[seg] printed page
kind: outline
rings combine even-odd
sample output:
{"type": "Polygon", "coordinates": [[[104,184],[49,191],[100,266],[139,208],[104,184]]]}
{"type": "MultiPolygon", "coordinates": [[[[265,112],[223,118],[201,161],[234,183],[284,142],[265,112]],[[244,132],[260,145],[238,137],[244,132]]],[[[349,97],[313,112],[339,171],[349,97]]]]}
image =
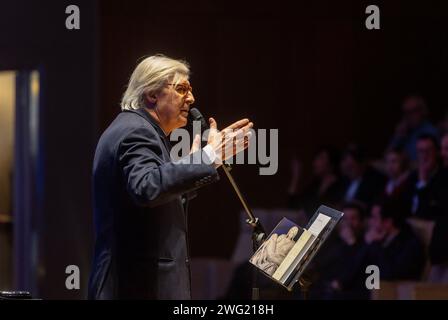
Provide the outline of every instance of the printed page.
{"type": "Polygon", "coordinates": [[[310,232],[317,237],[319,236],[319,235],[331,219],[331,217],[323,214],[319,213],[317,217],[312,224],[309,229],[310,232]]]}

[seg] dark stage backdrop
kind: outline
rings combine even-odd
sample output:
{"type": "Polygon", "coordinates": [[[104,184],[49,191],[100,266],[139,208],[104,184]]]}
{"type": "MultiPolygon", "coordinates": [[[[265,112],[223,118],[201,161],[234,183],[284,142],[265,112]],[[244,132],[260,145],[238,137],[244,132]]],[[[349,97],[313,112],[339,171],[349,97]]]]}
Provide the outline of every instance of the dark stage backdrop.
{"type": "MultiPolygon", "coordinates": [[[[364,28],[366,1],[314,1],[304,5],[296,2],[214,1],[30,1],[2,2],[0,13],[0,69],[44,66],[45,72],[41,121],[44,153],[42,205],[40,267],[40,296],[44,298],[79,298],[84,297],[92,250],[91,164],[97,139],[119,111],[119,102],[129,77],[139,58],[157,53],[188,60],[191,65],[196,106],[205,114],[216,118],[222,127],[241,117],[250,117],[258,128],[279,128],[279,170],[275,176],[259,176],[256,165],[236,166],[233,172],[252,207],[278,207],[285,205],[291,155],[295,153],[307,164],[311,160],[313,151],[321,144],[333,144],[340,147],[353,140],[368,147],[369,156],[379,157],[399,115],[400,100],[405,93],[417,90],[428,98],[433,119],[440,118],[447,106],[445,101],[448,48],[447,1],[433,2],[391,1],[379,4],[381,11],[381,30],[369,31],[364,28]],[[69,263],[81,266],[82,291],[69,291],[64,288],[65,268],[69,263]],[[81,8],[81,31],[69,31],[64,28],[65,6],[76,3],[81,8]]],[[[240,205],[224,175],[220,182],[203,190],[191,205],[190,220],[192,256],[230,257],[236,241],[240,205]]]]}
{"type": "Polygon", "coordinates": [[[0,6],[0,70],[40,69],[41,73],[39,120],[40,150],[42,165],[38,168],[39,186],[32,218],[38,241],[38,251],[33,253],[32,243],[28,243],[26,250],[37,258],[37,283],[39,290],[33,293],[41,298],[59,299],[81,298],[85,296],[93,238],[91,199],[91,165],[96,139],[97,86],[96,73],[97,58],[96,53],[96,3],[91,1],[75,1],[81,9],[81,30],[74,31],[65,29],[65,8],[73,1],[3,1],[0,6]],[[67,290],[65,286],[65,267],[73,264],[79,266],[81,278],[81,290],[67,290]]]}
{"type": "MultiPolygon", "coordinates": [[[[441,116],[445,107],[444,80],[447,70],[447,38],[446,13],[439,4],[433,7],[397,1],[381,5],[381,31],[370,31],[365,28],[365,9],[368,4],[357,1],[316,1],[299,4],[292,2],[200,1],[191,2],[151,1],[101,1],[101,52],[100,56],[101,92],[101,128],[105,128],[119,111],[119,102],[127,81],[138,59],[146,55],[161,53],[178,58],[185,58],[191,65],[193,73],[191,80],[196,100],[196,105],[204,114],[213,115],[221,126],[243,117],[250,117],[258,128],[279,128],[279,170],[275,176],[259,176],[257,167],[251,165],[235,167],[234,174],[253,207],[275,207],[284,205],[290,172],[290,158],[295,152],[305,163],[309,163],[316,148],[322,144],[333,144],[340,147],[353,140],[365,145],[370,156],[380,156],[400,114],[400,100],[407,92],[417,90],[428,97],[433,116],[441,116]]],[[[230,257],[235,244],[240,205],[224,175],[221,182],[202,190],[199,197],[191,204],[190,219],[192,255],[230,257]]]]}

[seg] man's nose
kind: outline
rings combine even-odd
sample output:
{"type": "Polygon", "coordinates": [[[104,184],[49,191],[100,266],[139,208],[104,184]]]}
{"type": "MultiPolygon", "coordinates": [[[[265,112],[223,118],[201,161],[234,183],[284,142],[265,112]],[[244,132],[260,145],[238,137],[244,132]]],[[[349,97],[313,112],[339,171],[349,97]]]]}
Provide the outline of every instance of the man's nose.
{"type": "Polygon", "coordinates": [[[185,101],[186,101],[187,104],[192,105],[195,101],[193,94],[190,92],[188,92],[187,96],[185,101]]]}

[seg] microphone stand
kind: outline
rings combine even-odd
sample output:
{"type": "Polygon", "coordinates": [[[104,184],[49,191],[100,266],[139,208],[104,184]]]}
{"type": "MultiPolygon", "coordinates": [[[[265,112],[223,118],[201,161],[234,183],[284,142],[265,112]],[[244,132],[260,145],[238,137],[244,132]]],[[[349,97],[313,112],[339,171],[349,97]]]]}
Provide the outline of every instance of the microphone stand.
{"type": "MultiPolygon", "coordinates": [[[[248,218],[246,221],[247,224],[252,227],[252,248],[254,253],[260,246],[264,241],[266,237],[266,233],[258,218],[254,215],[252,211],[248,205],[246,200],[239,188],[230,172],[231,166],[224,162],[222,166],[223,170],[224,171],[234,190],[243,206],[248,218]]],[[[257,281],[258,275],[257,270],[254,269],[253,276],[252,296],[252,300],[259,300],[259,289],[257,286],[257,281]]]]}
{"type": "MultiPolygon", "coordinates": [[[[245,211],[248,216],[248,219],[246,219],[246,223],[252,227],[252,245],[254,254],[266,238],[266,233],[258,218],[254,216],[254,215],[249,207],[245,198],[241,192],[236,182],[233,178],[230,172],[231,168],[229,164],[224,161],[222,167],[233,188],[239,199],[242,204],[245,211]]],[[[197,108],[191,108],[190,111],[190,118],[192,121],[199,121],[201,124],[201,128],[209,129],[209,127],[206,122],[204,118],[197,108]]],[[[252,300],[259,300],[259,288],[256,287],[257,279],[257,272],[255,269],[254,272],[252,294],[252,300]]]]}
{"type": "MultiPolygon", "coordinates": [[[[254,215],[252,211],[248,205],[246,200],[244,196],[239,189],[239,188],[230,172],[231,166],[225,162],[223,162],[222,168],[240,200],[249,219],[246,219],[246,223],[252,227],[252,248],[254,253],[261,245],[266,239],[266,233],[258,218],[254,215]]],[[[299,279],[299,283],[303,300],[308,300],[309,289],[312,283],[311,279],[303,274],[299,279]]],[[[258,281],[258,272],[254,267],[253,271],[252,292],[252,300],[259,300],[260,298],[259,289],[257,285],[258,281]]]]}

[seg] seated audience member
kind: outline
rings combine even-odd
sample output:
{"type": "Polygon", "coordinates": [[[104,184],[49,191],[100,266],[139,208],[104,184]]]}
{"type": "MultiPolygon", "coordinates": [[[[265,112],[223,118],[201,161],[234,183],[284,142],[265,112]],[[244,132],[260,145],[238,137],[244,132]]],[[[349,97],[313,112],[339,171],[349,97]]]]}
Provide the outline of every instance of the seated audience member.
{"type": "Polygon", "coordinates": [[[350,145],[343,154],[341,164],[341,169],[343,176],[343,192],[344,196],[343,200],[348,202],[354,200],[362,202],[368,205],[383,193],[386,178],[375,169],[367,165],[363,150],[358,146],[354,145],[350,145]]]}
{"type": "Polygon", "coordinates": [[[401,280],[420,280],[422,275],[425,262],[425,257],[423,245],[405,222],[407,207],[397,199],[390,198],[380,203],[374,204],[371,210],[371,214],[368,225],[368,229],[365,235],[365,241],[368,246],[367,260],[369,265],[375,265],[379,267],[381,279],[390,281],[401,280]]]}
{"type": "Polygon", "coordinates": [[[400,197],[405,192],[409,174],[408,167],[407,159],[405,154],[401,150],[397,148],[393,148],[386,151],[385,158],[385,164],[386,174],[388,178],[384,191],[385,197],[400,197]]]}
{"type": "Polygon", "coordinates": [[[440,164],[439,151],[439,147],[437,139],[430,135],[421,135],[417,141],[417,169],[410,174],[409,183],[409,189],[406,196],[411,203],[411,212],[413,216],[424,219],[434,219],[442,214],[447,206],[448,196],[448,181],[447,170],[443,170],[440,164]]]}
{"type": "Polygon", "coordinates": [[[368,299],[369,295],[365,285],[366,255],[366,245],[364,241],[365,215],[365,204],[354,202],[344,204],[342,211],[344,215],[338,227],[337,235],[339,240],[338,245],[334,251],[334,259],[321,272],[327,280],[328,298],[333,299],[368,299]]]}
{"type": "Polygon", "coordinates": [[[428,281],[432,282],[443,283],[448,284],[448,251],[447,247],[448,243],[448,216],[445,211],[445,215],[441,216],[437,218],[435,223],[429,248],[429,256],[431,265],[430,272],[428,277],[428,281]]]}
{"type": "Polygon", "coordinates": [[[448,200],[446,200],[448,196],[447,185],[448,173],[448,133],[445,133],[442,137],[441,143],[442,167],[440,176],[444,177],[439,179],[444,181],[444,186],[441,187],[440,196],[446,201],[441,201],[437,209],[439,213],[435,218],[435,223],[430,244],[429,252],[431,267],[428,281],[442,283],[448,283],[448,247],[447,249],[448,241],[448,200]]]}
{"type": "Polygon", "coordinates": [[[416,141],[419,136],[423,134],[429,134],[437,136],[438,130],[432,125],[428,119],[428,111],[426,103],[422,97],[417,95],[410,95],[405,98],[402,105],[402,118],[396,127],[395,132],[389,144],[389,147],[402,147],[412,162],[417,159],[416,145],[416,141]]]}
{"type": "Polygon", "coordinates": [[[296,209],[303,209],[307,214],[310,217],[320,205],[324,204],[332,206],[340,201],[342,194],[342,188],[341,181],[338,174],[339,160],[339,153],[337,149],[330,147],[321,147],[314,157],[313,164],[313,178],[310,184],[301,192],[296,191],[299,178],[299,171],[297,163],[293,164],[294,167],[292,171],[291,182],[289,192],[288,207],[296,209]]]}

